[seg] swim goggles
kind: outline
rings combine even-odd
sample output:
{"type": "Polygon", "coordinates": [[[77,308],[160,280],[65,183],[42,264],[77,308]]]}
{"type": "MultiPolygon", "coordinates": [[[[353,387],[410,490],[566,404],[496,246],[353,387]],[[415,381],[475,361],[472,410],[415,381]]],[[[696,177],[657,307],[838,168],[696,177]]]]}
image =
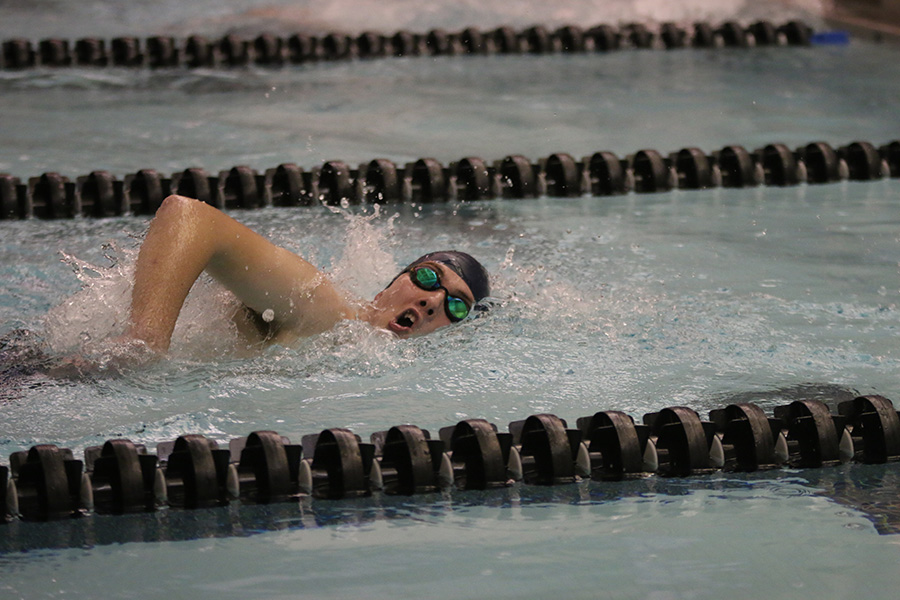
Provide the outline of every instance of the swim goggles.
{"type": "Polygon", "coordinates": [[[444,308],[447,316],[451,322],[458,322],[466,318],[469,314],[470,308],[465,301],[460,298],[450,295],[449,291],[441,285],[440,277],[436,270],[428,266],[416,266],[409,269],[411,280],[420,288],[427,291],[443,290],[445,293],[444,308]]]}

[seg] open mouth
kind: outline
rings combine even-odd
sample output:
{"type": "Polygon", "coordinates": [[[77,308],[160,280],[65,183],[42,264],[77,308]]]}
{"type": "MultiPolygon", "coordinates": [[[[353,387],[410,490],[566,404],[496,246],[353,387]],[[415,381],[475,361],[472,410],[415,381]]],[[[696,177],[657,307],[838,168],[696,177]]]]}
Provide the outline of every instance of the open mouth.
{"type": "Polygon", "coordinates": [[[391,329],[398,333],[408,333],[418,319],[418,315],[413,309],[408,309],[398,316],[390,325],[391,329]]]}

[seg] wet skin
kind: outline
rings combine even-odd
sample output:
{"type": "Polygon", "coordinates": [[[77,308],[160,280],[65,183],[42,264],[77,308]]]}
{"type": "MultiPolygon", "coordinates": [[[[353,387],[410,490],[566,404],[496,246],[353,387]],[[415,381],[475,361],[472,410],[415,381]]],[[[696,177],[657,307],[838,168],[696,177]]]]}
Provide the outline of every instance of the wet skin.
{"type": "Polygon", "coordinates": [[[412,282],[411,274],[407,272],[400,275],[389,287],[378,294],[373,301],[369,313],[363,318],[374,326],[389,330],[402,339],[426,334],[451,324],[444,307],[446,293],[463,299],[470,308],[474,305],[473,294],[463,279],[448,267],[440,263],[428,262],[419,264],[429,266],[438,273],[441,285],[447,289],[425,290],[412,282]]]}

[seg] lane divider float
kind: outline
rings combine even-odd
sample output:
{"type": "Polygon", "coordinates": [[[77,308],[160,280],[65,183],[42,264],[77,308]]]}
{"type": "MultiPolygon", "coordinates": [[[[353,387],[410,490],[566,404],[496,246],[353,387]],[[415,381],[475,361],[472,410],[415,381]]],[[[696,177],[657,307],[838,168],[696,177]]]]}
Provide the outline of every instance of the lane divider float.
{"type": "Polygon", "coordinates": [[[464,55],[573,53],[606,52],[623,49],[661,49],[775,46],[803,46],[818,42],[835,43],[833,34],[829,37],[816,36],[811,27],[800,21],[791,21],[777,26],[768,21],[759,21],[746,26],[730,21],[716,26],[701,21],[688,26],[668,22],[657,26],[632,23],[619,27],[603,24],[587,28],[571,24],[553,29],[538,25],[521,30],[503,26],[486,32],[472,26],[456,33],[437,28],[426,33],[401,31],[391,34],[367,31],[357,35],[334,33],[318,36],[299,33],[288,36],[261,34],[251,39],[232,34],[214,40],[197,34],[179,40],[172,36],[120,37],[109,40],[91,37],[72,40],[49,38],[36,42],[23,38],[8,39],[1,44],[0,69],[18,70],[42,67],[54,68],[71,67],[181,68],[280,67],[327,61],[365,60],[393,57],[424,57],[464,55]]]}
{"type": "Polygon", "coordinates": [[[222,209],[245,209],[351,203],[427,203],[548,197],[608,196],[632,192],[640,194],[686,189],[731,188],[831,183],[848,180],[867,181],[900,177],[900,140],[877,146],[861,140],[836,148],[824,142],[814,142],[792,149],[778,142],[750,151],[734,144],[708,154],[693,146],[665,155],[649,148],[621,158],[610,151],[600,151],[578,160],[568,153],[555,153],[534,163],[520,154],[493,161],[468,156],[445,166],[433,158],[422,158],[401,166],[381,157],[356,166],[335,159],[308,170],[289,162],[261,172],[243,165],[213,175],[200,168],[188,168],[167,177],[153,169],[142,169],[121,179],[102,169],[73,179],[51,171],[23,182],[17,177],[0,173],[0,219],[50,219],[154,214],[168,194],[177,194],[195,198],[222,209]]]}
{"type": "Polygon", "coordinates": [[[799,400],[775,408],[770,417],[755,403],[738,403],[710,411],[706,421],[690,407],[674,406],[644,415],[640,423],[622,411],[601,411],[579,418],[573,427],[554,414],[536,414],[509,424],[505,433],[484,419],[468,419],[439,430],[437,436],[412,424],[402,424],[371,434],[367,441],[348,429],[334,428],[302,437],[298,445],[274,431],[258,431],[223,444],[198,434],[182,435],[173,442],[161,442],[153,455],[144,446],[119,437],[85,449],[83,459],[76,459],[70,450],[45,443],[11,454],[8,467],[0,464],[0,524],[12,521],[49,521],[89,515],[154,512],[162,508],[185,510],[224,506],[234,503],[255,504],[333,500],[378,495],[407,496],[457,490],[488,490],[518,485],[559,486],[586,480],[616,481],[653,476],[683,478],[718,472],[754,472],[785,467],[807,469],[831,467],[850,462],[877,464],[900,461],[900,418],[891,401],[876,394],[839,403],[836,415],[819,399],[799,400]]]}

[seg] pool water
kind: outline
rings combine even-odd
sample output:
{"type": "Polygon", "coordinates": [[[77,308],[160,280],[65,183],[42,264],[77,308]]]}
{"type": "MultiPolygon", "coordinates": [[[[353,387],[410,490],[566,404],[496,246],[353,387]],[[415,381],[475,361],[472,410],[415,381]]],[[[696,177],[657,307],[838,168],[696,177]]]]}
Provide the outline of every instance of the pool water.
{"type": "MultiPolygon", "coordinates": [[[[47,440],[77,451],[118,435],[150,445],[192,432],[224,440],[271,428],[293,439],[329,427],[349,427],[363,435],[407,421],[434,430],[469,417],[484,417],[500,425],[543,411],[570,419],[614,408],[637,416],[679,403],[704,413],[746,393],[767,410],[793,400],[791,387],[825,383],[889,396],[897,389],[896,310],[898,247],[894,210],[900,186],[887,181],[800,188],[683,192],[645,197],[480,203],[423,209],[418,217],[405,210],[391,224],[398,240],[377,229],[368,232],[388,254],[418,253],[432,241],[432,225],[479,250],[496,276],[498,303],[488,315],[431,337],[402,343],[350,326],[293,349],[276,348],[259,358],[209,361],[193,358],[191,331],[180,330],[173,360],[149,370],[85,383],[29,375],[3,405],[3,455],[47,440]]],[[[871,474],[860,466],[808,471],[782,470],[752,476],[718,475],[687,480],[648,480],[623,484],[589,482],[548,490],[524,486],[508,491],[360,501],[164,515],[96,518],[60,524],[13,523],[3,531],[11,548],[77,547],[4,555],[4,585],[25,597],[44,597],[65,589],[67,595],[125,597],[137,589],[147,598],[174,594],[355,597],[410,596],[426,588],[433,597],[543,597],[560,588],[573,597],[593,597],[599,587],[614,597],[714,597],[727,589],[734,598],[757,598],[761,586],[781,583],[774,597],[844,597],[842,590],[866,580],[877,590],[895,585],[896,538],[877,534],[895,531],[896,466],[871,474]],[[888,494],[878,505],[868,489],[888,494]],[[127,571],[110,582],[103,573],[127,571]]],[[[31,312],[3,319],[40,328],[40,314],[67,295],[54,284],[72,280],[71,269],[40,248],[69,243],[89,258],[101,251],[71,232],[57,240],[58,223],[14,223],[22,260],[18,304],[31,312]]],[[[309,224],[320,256],[340,255],[348,219],[324,209],[295,214],[272,209],[244,216],[274,237],[309,224]]],[[[86,233],[132,243],[125,232],[142,229],[143,221],[124,219],[86,233]]],[[[214,324],[197,315],[188,325],[210,327],[214,324]]]]}
{"type": "Polygon", "coordinates": [[[121,177],[147,167],[169,174],[197,165],[214,174],[240,164],[262,171],[288,161],[309,168],[337,158],[353,166],[381,156],[401,164],[430,156],[446,164],[469,155],[491,161],[521,153],[533,160],[563,151],[577,158],[605,149],[622,156],[650,147],[665,154],[694,145],[708,153],[734,143],[751,150],[777,141],[794,148],[820,139],[838,147],[859,139],[882,144],[900,119],[893,106],[900,89],[892,48],[858,42],[847,46],[784,47],[685,51],[619,51],[606,54],[427,58],[328,63],[301,68],[228,70],[46,69],[0,72],[6,135],[17,144],[0,154],[0,171],[26,179],[50,170],[72,177],[103,168],[121,177]]]}
{"type": "MultiPolygon", "coordinates": [[[[399,342],[359,324],[347,324],[293,348],[276,347],[251,359],[232,352],[233,336],[221,324],[228,296],[207,280],[196,286],[176,331],[172,359],[146,370],[71,380],[4,366],[0,396],[0,460],[38,443],[54,443],[76,452],[119,436],[152,446],[189,432],[224,441],[269,428],[293,439],[331,427],[348,427],[363,436],[405,422],[433,430],[475,417],[506,424],[545,411],[570,420],[612,408],[640,416],[676,404],[706,413],[739,397],[771,410],[798,397],[841,398],[858,391],[900,399],[897,351],[900,182],[887,180],[784,188],[723,189],[595,198],[513,200],[416,206],[274,209],[232,213],[243,222],[306,256],[360,296],[372,296],[406,262],[435,247],[456,247],[482,258],[494,278],[494,300],[487,314],[426,338],[399,342]]],[[[269,506],[0,525],[0,588],[8,598],[84,597],[546,598],[552,594],[575,598],[803,598],[892,597],[897,584],[897,465],[847,467],[571,485],[269,506]]],[[[334,157],[353,163],[383,156],[399,162],[429,155],[446,162],[471,154],[494,160],[518,152],[534,160],[560,150],[578,156],[607,149],[622,155],[648,146],[665,152],[696,145],[709,152],[727,144],[887,142],[898,137],[896,50],[856,42],[844,47],[617,53],[611,55],[429,59],[322,65],[302,69],[178,72],[74,69],[0,73],[0,170],[23,178],[53,169],[71,177],[102,167],[122,176],[148,166],[168,173],[197,165],[213,172],[243,163],[261,169],[292,161],[309,168],[334,157]]],[[[146,218],[3,222],[0,242],[0,337],[20,328],[32,331],[55,355],[91,351],[125,325],[131,268],[146,218]]],[[[715,18],[754,18],[764,8],[791,19],[798,7],[724,9],[698,0],[682,10],[705,10],[715,18]]],[[[246,16],[237,9],[189,15],[197,30],[222,32],[246,16]]],[[[46,15],[29,20],[32,8],[14,6],[36,37],[60,34],[46,15]]],[[[614,3],[621,20],[646,19],[644,2],[614,3]]],[[[447,7],[421,28],[458,26],[459,14],[447,7]]],[[[143,11],[126,3],[123,15],[107,19],[125,29],[143,11]]],[[[82,34],[84,8],[72,8],[72,37],[82,34]]],[[[564,2],[550,18],[565,22],[578,7],[564,2]]],[[[486,3],[491,25],[508,17],[498,4],[486,3]]],[[[593,22],[610,22],[591,4],[593,22]]],[[[512,24],[543,16],[525,11],[512,24]]]]}

